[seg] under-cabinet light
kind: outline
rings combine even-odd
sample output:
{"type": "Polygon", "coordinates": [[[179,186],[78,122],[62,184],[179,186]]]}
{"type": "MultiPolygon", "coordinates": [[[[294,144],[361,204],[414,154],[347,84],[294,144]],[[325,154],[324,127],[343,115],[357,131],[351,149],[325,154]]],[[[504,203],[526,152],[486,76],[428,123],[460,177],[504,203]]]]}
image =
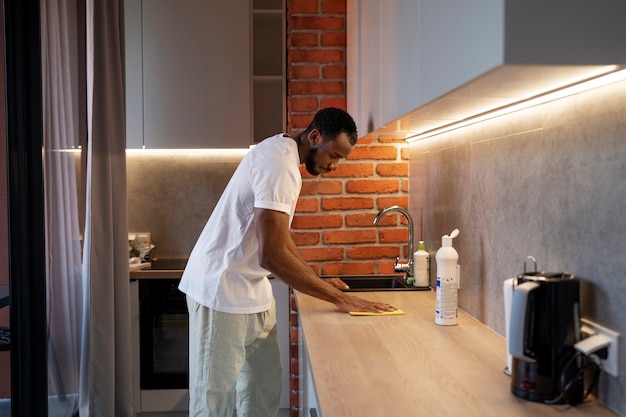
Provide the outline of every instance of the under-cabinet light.
{"type": "MultiPolygon", "coordinates": [[[[79,146],[75,147],[74,147],[62,149],[52,149],[48,151],[50,152],[69,153],[80,153],[82,152],[82,148],[79,146]]],[[[45,153],[45,148],[44,151],[45,153]]]]}
{"type": "Polygon", "coordinates": [[[552,101],[619,81],[626,79],[626,69],[623,69],[603,75],[575,84],[560,88],[556,87],[547,92],[478,114],[470,116],[461,120],[424,132],[408,134],[405,140],[411,142],[431,137],[460,128],[525,109],[552,101]]]}
{"type": "MultiPolygon", "coordinates": [[[[222,148],[200,149],[135,149],[137,148],[130,149],[126,149],[126,154],[137,155],[161,155],[165,156],[172,155],[191,155],[208,156],[212,155],[219,156],[238,156],[242,157],[256,145],[251,145],[250,148],[230,148],[226,149],[222,148]]],[[[54,149],[50,152],[75,153],[81,153],[83,149],[79,146],[77,147],[62,149],[54,149]]]]}
{"type": "Polygon", "coordinates": [[[165,156],[172,155],[188,155],[209,156],[213,155],[218,156],[239,156],[244,157],[254,145],[249,148],[221,148],[199,149],[126,149],[126,154],[139,155],[160,155],[165,156]]]}

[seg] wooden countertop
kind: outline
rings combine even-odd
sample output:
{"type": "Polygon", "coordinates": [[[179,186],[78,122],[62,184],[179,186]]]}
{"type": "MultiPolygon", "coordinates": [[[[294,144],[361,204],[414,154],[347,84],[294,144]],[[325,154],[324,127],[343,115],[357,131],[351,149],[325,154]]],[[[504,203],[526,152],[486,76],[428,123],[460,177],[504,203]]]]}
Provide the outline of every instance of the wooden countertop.
{"type": "Polygon", "coordinates": [[[510,377],[503,373],[506,363],[506,346],[504,338],[464,312],[460,310],[458,326],[438,326],[434,324],[435,292],[371,292],[357,294],[364,298],[392,303],[407,314],[392,316],[352,316],[338,311],[331,304],[297,292],[297,301],[304,340],[308,353],[322,417],[414,417],[419,416],[434,417],[460,416],[464,417],[579,416],[618,416],[588,397],[586,402],[575,407],[547,405],[519,399],[510,393],[510,377]]]}

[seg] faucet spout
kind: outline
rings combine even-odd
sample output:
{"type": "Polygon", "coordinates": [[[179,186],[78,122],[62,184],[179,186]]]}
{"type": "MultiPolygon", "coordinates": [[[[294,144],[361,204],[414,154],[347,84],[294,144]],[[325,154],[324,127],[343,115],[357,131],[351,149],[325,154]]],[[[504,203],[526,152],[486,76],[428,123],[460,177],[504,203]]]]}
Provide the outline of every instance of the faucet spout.
{"type": "Polygon", "coordinates": [[[381,218],[386,214],[393,211],[397,211],[406,217],[408,225],[408,240],[409,250],[408,259],[406,264],[400,264],[396,263],[396,270],[408,270],[408,275],[412,277],[414,276],[413,265],[414,241],[414,223],[412,218],[408,210],[396,205],[385,208],[380,211],[374,219],[373,224],[378,224],[381,218]]]}

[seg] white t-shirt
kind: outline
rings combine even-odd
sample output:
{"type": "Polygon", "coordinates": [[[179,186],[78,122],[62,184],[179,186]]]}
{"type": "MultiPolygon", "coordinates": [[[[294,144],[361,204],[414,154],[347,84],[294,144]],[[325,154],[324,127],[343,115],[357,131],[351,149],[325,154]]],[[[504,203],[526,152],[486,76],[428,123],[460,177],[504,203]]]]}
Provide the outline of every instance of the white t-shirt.
{"type": "Polygon", "coordinates": [[[215,310],[229,313],[252,314],[268,310],[272,303],[272,288],[266,276],[270,273],[258,265],[258,245],[253,222],[253,208],[263,208],[287,213],[292,221],[302,182],[299,169],[300,163],[296,140],[279,133],[263,141],[251,149],[237,168],[203,230],[190,256],[178,288],[201,304],[215,310]]]}

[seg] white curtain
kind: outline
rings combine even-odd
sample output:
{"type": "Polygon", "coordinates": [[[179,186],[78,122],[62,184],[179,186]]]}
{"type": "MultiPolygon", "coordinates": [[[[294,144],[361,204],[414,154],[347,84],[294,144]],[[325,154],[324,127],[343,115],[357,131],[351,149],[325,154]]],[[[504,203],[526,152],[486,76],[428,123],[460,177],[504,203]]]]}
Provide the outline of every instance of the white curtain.
{"type": "Polygon", "coordinates": [[[133,404],[130,317],[130,290],[128,270],[128,240],[126,183],[124,81],[124,31],[123,0],[87,0],[87,83],[88,141],[87,186],[83,262],[84,302],[86,306],[83,327],[83,348],[81,354],[80,417],[130,417],[134,415],[133,404]]]}
{"type": "Polygon", "coordinates": [[[41,1],[42,62],[42,88],[43,110],[45,200],[46,215],[45,222],[46,251],[45,256],[46,271],[48,340],[49,417],[73,416],[78,410],[78,400],[82,307],[81,254],[77,193],[76,155],[67,151],[77,147],[79,140],[78,72],[76,0],[45,1],[41,1]]]}
{"type": "Polygon", "coordinates": [[[130,323],[130,299],[128,267],[125,140],[123,0],[41,0],[42,56],[42,82],[44,117],[44,145],[46,224],[46,251],[49,339],[48,345],[49,383],[49,417],[77,416],[80,409],[80,417],[134,417],[132,379],[130,323]],[[82,173],[78,172],[80,154],[68,152],[79,145],[79,119],[84,116],[79,110],[79,95],[86,90],[87,98],[87,154],[85,227],[81,259],[81,249],[77,179],[82,173]],[[87,86],[79,86],[79,57],[84,55],[79,49],[78,20],[86,18],[77,14],[79,2],[86,2],[87,86]]]}

